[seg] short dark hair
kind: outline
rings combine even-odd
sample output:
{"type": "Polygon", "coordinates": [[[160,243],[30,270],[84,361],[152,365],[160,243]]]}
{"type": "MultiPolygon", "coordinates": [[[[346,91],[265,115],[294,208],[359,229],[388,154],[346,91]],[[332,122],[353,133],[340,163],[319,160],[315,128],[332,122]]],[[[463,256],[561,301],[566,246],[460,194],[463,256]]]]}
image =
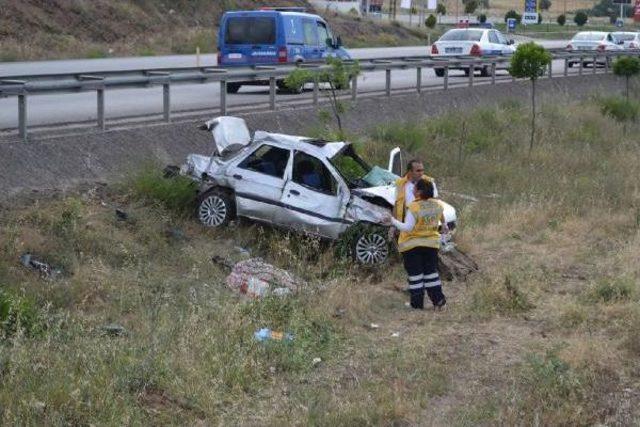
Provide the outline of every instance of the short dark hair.
{"type": "Polygon", "coordinates": [[[407,164],[407,168],[406,172],[408,172],[412,171],[413,167],[414,164],[423,163],[421,160],[417,159],[411,159],[407,164]]]}
{"type": "Polygon", "coordinates": [[[426,200],[434,197],[434,191],[433,184],[430,182],[424,179],[419,179],[416,184],[416,188],[420,193],[421,194],[421,198],[426,200]]]}

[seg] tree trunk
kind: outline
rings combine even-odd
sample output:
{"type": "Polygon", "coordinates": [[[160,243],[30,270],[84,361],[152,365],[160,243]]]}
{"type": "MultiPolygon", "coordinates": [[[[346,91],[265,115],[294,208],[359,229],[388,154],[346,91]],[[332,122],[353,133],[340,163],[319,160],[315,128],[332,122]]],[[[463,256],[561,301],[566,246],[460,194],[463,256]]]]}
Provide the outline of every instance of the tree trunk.
{"type": "Polygon", "coordinates": [[[533,148],[535,136],[535,128],[536,110],[535,87],[535,79],[531,79],[532,85],[531,89],[532,101],[532,116],[531,127],[530,144],[530,148],[529,152],[531,152],[533,148]]]}

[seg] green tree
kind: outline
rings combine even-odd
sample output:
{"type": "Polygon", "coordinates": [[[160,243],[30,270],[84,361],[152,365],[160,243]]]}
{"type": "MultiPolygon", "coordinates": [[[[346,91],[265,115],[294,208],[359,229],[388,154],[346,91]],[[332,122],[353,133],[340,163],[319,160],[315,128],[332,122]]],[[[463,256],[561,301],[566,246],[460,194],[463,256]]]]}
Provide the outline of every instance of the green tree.
{"type": "Polygon", "coordinates": [[[543,47],[533,42],[523,44],[519,45],[516,51],[512,56],[509,69],[510,74],[517,78],[529,78],[531,82],[532,118],[531,127],[530,152],[533,148],[535,135],[536,105],[536,88],[535,84],[538,78],[544,75],[547,66],[551,63],[552,57],[543,47]]]}
{"type": "Polygon", "coordinates": [[[328,83],[329,89],[327,97],[340,134],[343,135],[342,120],[342,114],[346,111],[346,107],[338,97],[338,92],[349,87],[351,78],[360,74],[360,67],[358,62],[346,63],[339,58],[329,57],[326,61],[326,65],[319,71],[301,68],[296,68],[285,78],[284,83],[286,87],[293,91],[297,91],[307,83],[312,82],[316,79],[320,82],[328,83]]]}
{"type": "Polygon", "coordinates": [[[514,18],[519,25],[520,23],[522,18],[523,17],[514,10],[509,10],[505,15],[504,20],[506,23],[509,18],[514,18]]]}
{"type": "Polygon", "coordinates": [[[477,18],[480,23],[485,23],[487,21],[487,17],[486,14],[480,14],[477,18]]]}
{"type": "Polygon", "coordinates": [[[626,81],[625,90],[625,95],[628,102],[629,100],[629,92],[630,78],[640,73],[640,60],[636,57],[624,56],[616,59],[613,65],[613,71],[615,75],[625,77],[626,81]]]}
{"type": "Polygon", "coordinates": [[[550,8],[552,4],[552,1],[550,0],[540,0],[539,3],[539,8],[542,10],[548,11],[550,8]]]}
{"type": "Polygon", "coordinates": [[[425,26],[430,29],[433,29],[435,26],[437,22],[437,21],[436,17],[432,14],[430,14],[425,20],[425,26]]]}
{"type": "Polygon", "coordinates": [[[436,9],[436,14],[441,15],[446,15],[447,12],[446,7],[443,3],[438,3],[436,9]]]}
{"type": "Polygon", "coordinates": [[[475,0],[467,0],[465,4],[465,13],[468,14],[473,14],[476,10],[478,7],[478,2],[475,0]]]}
{"type": "Polygon", "coordinates": [[[563,14],[562,14],[557,17],[557,21],[558,25],[563,26],[565,25],[566,21],[566,16],[563,14]]]}
{"type": "Polygon", "coordinates": [[[574,22],[575,22],[577,26],[581,27],[585,25],[588,20],[588,18],[587,14],[583,11],[578,11],[574,17],[574,22]]]}

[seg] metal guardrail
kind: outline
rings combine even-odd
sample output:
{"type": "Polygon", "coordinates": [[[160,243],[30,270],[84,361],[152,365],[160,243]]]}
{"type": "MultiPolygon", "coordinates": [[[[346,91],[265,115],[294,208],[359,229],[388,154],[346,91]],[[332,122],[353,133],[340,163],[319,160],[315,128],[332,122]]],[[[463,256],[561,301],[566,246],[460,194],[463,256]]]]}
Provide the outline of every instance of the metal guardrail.
{"type": "MultiPolygon", "coordinates": [[[[331,67],[322,63],[305,63],[297,65],[267,66],[256,66],[252,68],[227,69],[218,67],[193,67],[96,72],[82,74],[58,74],[0,77],[0,97],[18,97],[18,132],[21,139],[27,142],[27,102],[28,96],[41,94],[95,91],[97,96],[97,127],[102,130],[106,128],[104,91],[108,89],[151,87],[163,85],[163,121],[171,122],[171,85],[176,84],[219,82],[220,86],[219,110],[223,116],[227,111],[227,84],[242,81],[269,81],[269,106],[272,111],[276,109],[276,82],[298,67],[303,67],[315,72],[327,71],[331,67]]],[[[385,95],[391,97],[391,76],[392,70],[416,69],[416,90],[419,94],[422,89],[422,68],[435,68],[443,70],[443,90],[449,90],[449,69],[469,68],[468,85],[474,86],[474,70],[484,70],[490,72],[491,84],[496,84],[496,67],[510,61],[510,57],[496,57],[482,58],[469,56],[443,57],[422,56],[424,57],[380,58],[359,61],[359,66],[362,72],[385,71],[386,75],[385,95]]],[[[548,49],[554,60],[564,60],[564,76],[568,76],[571,62],[579,63],[578,75],[583,75],[585,62],[604,63],[604,73],[609,73],[610,58],[625,55],[640,56],[639,51],[583,52],[568,52],[561,49],[548,49]]],[[[357,76],[353,76],[351,82],[351,97],[354,101],[358,95],[357,76]]],[[[314,78],[313,104],[319,104],[319,80],[314,78]]],[[[547,74],[548,78],[554,78],[551,62],[547,74]]],[[[592,68],[593,75],[598,71],[595,64],[592,68]]]]}

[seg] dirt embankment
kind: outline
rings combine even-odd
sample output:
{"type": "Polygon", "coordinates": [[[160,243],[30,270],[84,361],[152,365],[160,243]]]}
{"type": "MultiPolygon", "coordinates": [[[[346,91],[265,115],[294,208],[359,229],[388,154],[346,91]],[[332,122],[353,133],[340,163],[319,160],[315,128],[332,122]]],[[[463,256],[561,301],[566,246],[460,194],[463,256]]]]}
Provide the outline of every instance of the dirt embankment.
{"type": "MultiPolygon", "coordinates": [[[[313,12],[313,8],[306,0],[231,0],[209,1],[200,0],[163,2],[156,0],[126,0],[114,2],[107,0],[50,0],[46,2],[35,0],[4,0],[0,9],[0,61],[32,60],[68,58],[96,58],[112,56],[131,56],[193,53],[198,46],[202,52],[214,52],[216,44],[218,20],[224,11],[238,9],[254,9],[264,6],[302,6],[313,12]]],[[[339,16],[330,12],[326,17],[337,34],[341,34],[346,46],[419,44],[423,42],[421,32],[408,30],[396,25],[372,23],[348,16],[339,16]]]]}

